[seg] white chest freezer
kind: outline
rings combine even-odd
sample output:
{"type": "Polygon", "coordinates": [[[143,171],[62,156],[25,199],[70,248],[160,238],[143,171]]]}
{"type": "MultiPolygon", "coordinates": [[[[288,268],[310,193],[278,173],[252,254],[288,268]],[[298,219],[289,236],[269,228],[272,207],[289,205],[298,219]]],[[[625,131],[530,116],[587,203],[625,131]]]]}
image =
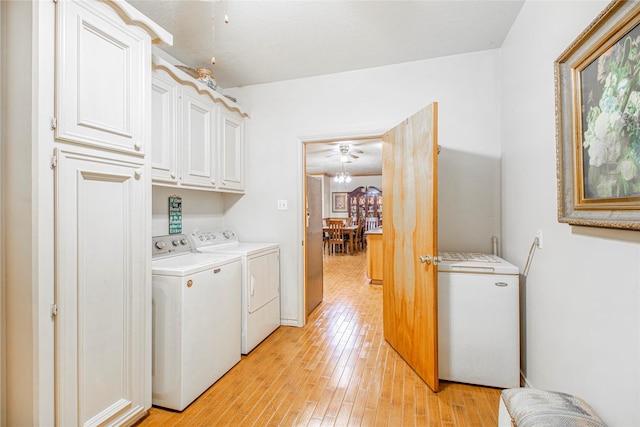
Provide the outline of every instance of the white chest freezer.
{"type": "Polygon", "coordinates": [[[441,261],[438,265],[438,291],[439,375],[440,379],[458,382],[505,388],[520,387],[519,290],[519,271],[517,267],[494,255],[475,253],[441,252],[440,257],[441,261]]]}

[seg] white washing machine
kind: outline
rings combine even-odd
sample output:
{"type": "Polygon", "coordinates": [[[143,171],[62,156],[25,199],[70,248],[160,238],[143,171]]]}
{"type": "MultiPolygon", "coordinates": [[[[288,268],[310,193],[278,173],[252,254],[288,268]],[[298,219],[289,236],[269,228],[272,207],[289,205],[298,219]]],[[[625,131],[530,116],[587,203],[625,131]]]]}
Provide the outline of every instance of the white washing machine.
{"type": "Polygon", "coordinates": [[[152,401],[154,405],[181,411],[241,360],[240,332],[241,328],[240,302],[241,298],[241,261],[238,255],[224,253],[208,254],[192,253],[192,247],[185,234],[153,237],[152,274],[152,328],[153,344],[152,401]]]}
{"type": "Polygon", "coordinates": [[[519,268],[494,255],[475,253],[441,252],[438,257],[442,260],[438,265],[438,324],[439,338],[438,347],[439,377],[444,380],[504,388],[520,387],[519,268]]]}
{"type": "Polygon", "coordinates": [[[275,243],[247,243],[239,242],[236,234],[231,230],[208,231],[202,232],[197,230],[189,234],[196,250],[202,253],[217,253],[222,252],[235,254],[241,256],[243,270],[242,275],[241,332],[241,344],[242,354],[247,354],[280,326],[280,278],[279,245],[275,243]]]}

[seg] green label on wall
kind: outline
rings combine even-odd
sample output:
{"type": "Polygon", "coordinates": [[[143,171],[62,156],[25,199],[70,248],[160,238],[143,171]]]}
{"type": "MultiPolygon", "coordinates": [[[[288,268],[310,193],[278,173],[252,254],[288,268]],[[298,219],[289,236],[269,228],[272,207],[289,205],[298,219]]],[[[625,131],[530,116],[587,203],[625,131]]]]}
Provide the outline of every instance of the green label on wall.
{"type": "Polygon", "coordinates": [[[182,232],[182,201],[181,197],[175,196],[169,196],[169,234],[178,234],[182,232]]]}

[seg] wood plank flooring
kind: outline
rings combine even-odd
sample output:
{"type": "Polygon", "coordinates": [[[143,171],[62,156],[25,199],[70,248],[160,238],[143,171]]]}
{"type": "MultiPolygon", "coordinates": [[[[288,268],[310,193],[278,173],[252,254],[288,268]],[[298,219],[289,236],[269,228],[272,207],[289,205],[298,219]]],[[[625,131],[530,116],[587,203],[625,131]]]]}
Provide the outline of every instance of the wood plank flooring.
{"type": "Polygon", "coordinates": [[[355,255],[325,255],[324,272],[324,301],[316,308],[303,328],[282,326],[276,331],[182,412],[178,412],[152,407],[147,415],[136,426],[403,426],[496,426],[500,390],[441,381],[441,392],[433,393],[404,361],[384,340],[382,324],[382,286],[368,284],[364,274],[365,256],[362,251],[355,255]]]}

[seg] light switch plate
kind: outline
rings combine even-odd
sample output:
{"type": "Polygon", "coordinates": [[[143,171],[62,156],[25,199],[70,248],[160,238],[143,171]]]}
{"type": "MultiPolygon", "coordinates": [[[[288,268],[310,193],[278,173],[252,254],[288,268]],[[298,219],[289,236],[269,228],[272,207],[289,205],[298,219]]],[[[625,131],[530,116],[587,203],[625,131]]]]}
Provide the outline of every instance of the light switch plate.
{"type": "Polygon", "coordinates": [[[278,200],[277,203],[277,209],[280,210],[287,210],[287,200],[278,200]]]}

